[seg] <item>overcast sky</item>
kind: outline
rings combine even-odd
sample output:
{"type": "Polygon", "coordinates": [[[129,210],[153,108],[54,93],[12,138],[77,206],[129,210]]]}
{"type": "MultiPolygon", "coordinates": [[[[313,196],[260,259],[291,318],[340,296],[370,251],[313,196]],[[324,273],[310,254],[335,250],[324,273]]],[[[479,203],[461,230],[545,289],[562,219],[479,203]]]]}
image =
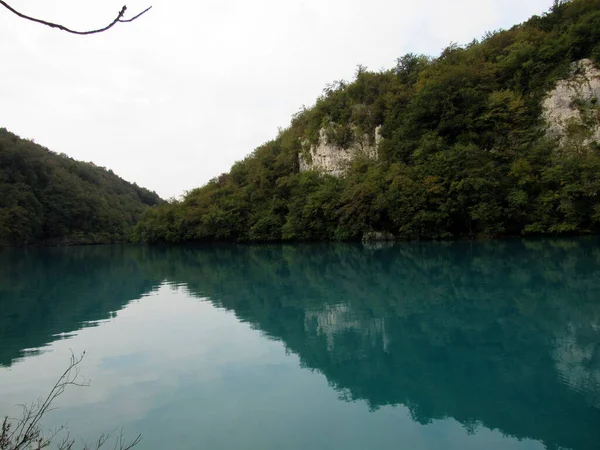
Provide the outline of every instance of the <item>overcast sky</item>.
{"type": "MultiPolygon", "coordinates": [[[[0,6],[0,126],[60,153],[110,168],[125,179],[156,191],[164,198],[178,196],[220,174],[264,142],[276,136],[278,128],[288,126],[291,116],[304,105],[311,106],[328,81],[352,78],[357,64],[362,64],[373,70],[392,67],[397,57],[409,52],[436,55],[451,42],[465,44],[489,31],[508,27],[548,10],[552,0],[187,0],[129,0],[126,5],[133,14],[152,4],[153,9],[134,23],[119,25],[105,33],[89,36],[75,36],[20,19],[0,6]]],[[[25,13],[77,29],[96,28],[113,20],[125,0],[8,0],[13,7],[25,13]]]]}

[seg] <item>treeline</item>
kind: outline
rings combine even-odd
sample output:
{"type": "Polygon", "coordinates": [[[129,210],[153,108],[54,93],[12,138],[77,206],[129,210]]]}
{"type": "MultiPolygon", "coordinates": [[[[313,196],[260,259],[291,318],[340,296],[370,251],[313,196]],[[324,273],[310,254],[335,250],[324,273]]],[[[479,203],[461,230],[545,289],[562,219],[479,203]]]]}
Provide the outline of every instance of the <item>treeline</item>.
{"type": "Polygon", "coordinates": [[[63,154],[59,155],[28,140],[22,139],[0,127],[0,245],[18,246],[23,245],[51,244],[100,243],[125,241],[129,239],[133,227],[146,207],[159,204],[161,200],[156,193],[127,182],[110,171],[90,163],[79,162],[63,154]]]}
{"type": "MultiPolygon", "coordinates": [[[[577,0],[555,3],[551,10],[507,31],[493,32],[463,47],[451,45],[436,58],[409,54],[399,58],[395,68],[373,73],[359,66],[354,82],[339,81],[328,86],[313,108],[301,110],[293,119],[290,127],[232,167],[231,171],[188,193],[183,200],[147,210],[135,230],[134,239],[145,242],[318,240],[357,239],[370,231],[386,231],[402,239],[435,239],[526,234],[579,234],[600,232],[600,160],[598,144],[558,149],[557,142],[545,138],[541,102],[559,79],[568,77],[572,63],[586,57],[600,63],[600,0],[577,0]],[[356,160],[342,179],[319,173],[299,171],[298,155],[309,157],[307,146],[317,143],[320,130],[325,128],[329,140],[343,147],[366,134],[374,140],[377,125],[383,138],[377,160],[356,160]]],[[[587,106],[598,112],[598,105],[593,103],[587,106]]]]}

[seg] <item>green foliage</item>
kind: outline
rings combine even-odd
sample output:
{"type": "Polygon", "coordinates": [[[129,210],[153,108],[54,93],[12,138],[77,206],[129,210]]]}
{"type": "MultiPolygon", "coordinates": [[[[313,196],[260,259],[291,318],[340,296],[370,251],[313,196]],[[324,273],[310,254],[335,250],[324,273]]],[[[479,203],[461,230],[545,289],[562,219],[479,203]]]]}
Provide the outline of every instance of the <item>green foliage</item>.
{"type": "MultiPolygon", "coordinates": [[[[600,231],[600,156],[597,143],[589,144],[589,124],[598,123],[598,106],[593,102],[576,103],[587,126],[576,124],[569,128],[571,147],[558,149],[556,143],[545,140],[541,111],[542,99],[561,77],[567,76],[572,62],[586,57],[600,61],[600,0],[556,1],[549,12],[505,31],[489,32],[481,42],[475,41],[464,47],[449,45],[437,59],[411,54],[399,57],[395,68],[374,73],[359,65],[353,82],[337,81],[327,86],[312,108],[305,108],[293,117],[290,127],[233,166],[230,172],[189,193],[181,203],[163,205],[147,211],[136,228],[135,238],[147,242],[210,241],[214,240],[251,241],[359,239],[366,233],[383,230],[403,239],[442,239],[468,237],[490,237],[508,234],[545,234],[596,233],[600,231]],[[323,132],[330,143],[346,149],[367,137],[373,145],[379,125],[381,138],[377,160],[356,160],[342,179],[315,172],[299,172],[298,155],[310,161],[309,147],[318,143],[323,132]]],[[[13,211],[14,217],[23,217],[28,211],[13,211]]]]}
{"type": "Polygon", "coordinates": [[[161,200],[155,193],[127,182],[105,169],[90,163],[78,162],[64,155],[58,155],[30,141],[22,139],[0,127],[0,245],[21,245],[51,243],[61,244],[111,242],[127,240],[134,224],[147,206],[157,205],[161,200]]]}

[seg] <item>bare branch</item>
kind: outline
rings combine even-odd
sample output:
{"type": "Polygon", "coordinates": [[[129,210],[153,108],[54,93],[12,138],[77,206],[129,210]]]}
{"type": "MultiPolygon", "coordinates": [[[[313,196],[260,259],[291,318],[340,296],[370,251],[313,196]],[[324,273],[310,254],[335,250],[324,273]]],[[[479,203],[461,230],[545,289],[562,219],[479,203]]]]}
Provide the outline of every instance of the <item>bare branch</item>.
{"type": "Polygon", "coordinates": [[[24,14],[16,10],[3,0],[0,0],[0,4],[13,13],[21,18],[35,22],[70,33],[80,35],[86,35],[100,33],[106,31],[114,26],[118,23],[127,23],[132,22],[150,10],[152,6],[149,7],[140,13],[129,19],[124,19],[123,16],[127,10],[127,6],[123,6],[114,20],[108,25],[102,28],[86,31],[78,31],[70,29],[63,25],[35,18],[24,14]]]}
{"type": "Polygon", "coordinates": [[[72,450],[72,449],[74,445],[74,440],[71,439],[70,435],[71,434],[67,432],[66,436],[59,442],[57,446],[57,450],[72,450]]]}
{"type": "Polygon", "coordinates": [[[85,352],[77,358],[72,352],[71,357],[70,364],[57,381],[46,398],[42,402],[26,411],[26,420],[23,420],[16,429],[19,433],[21,440],[15,448],[17,450],[26,446],[27,442],[31,442],[31,438],[35,431],[39,430],[38,425],[40,420],[48,411],[55,399],[63,393],[66,387],[70,385],[81,386],[90,385],[84,381],[82,384],[76,381],[79,377],[79,365],[83,359],[85,352]]]}
{"type": "Polygon", "coordinates": [[[129,450],[134,447],[138,445],[141,441],[142,440],[142,436],[140,433],[132,442],[123,446],[121,450],[129,450]]]}
{"type": "MultiPolygon", "coordinates": [[[[70,364],[58,379],[50,391],[47,397],[29,405],[20,405],[22,409],[22,418],[15,419],[5,418],[0,424],[0,450],[41,450],[49,447],[63,432],[67,435],[57,443],[58,450],[73,450],[76,442],[71,438],[66,425],[57,428],[47,435],[43,435],[40,423],[41,419],[49,412],[53,410],[52,404],[65,390],[69,386],[89,386],[89,381],[80,381],[79,365],[85,356],[85,351],[78,357],[71,353],[70,364]]],[[[122,430],[120,434],[115,440],[115,450],[128,450],[137,445],[141,440],[140,434],[130,443],[125,443],[122,430]]],[[[83,450],[97,450],[104,446],[112,437],[113,433],[106,433],[101,435],[93,447],[85,445],[83,450]]]]}
{"type": "Polygon", "coordinates": [[[147,12],[153,7],[151,6],[146,9],[130,19],[120,19],[119,22],[123,23],[127,23],[132,22],[147,12]]]}

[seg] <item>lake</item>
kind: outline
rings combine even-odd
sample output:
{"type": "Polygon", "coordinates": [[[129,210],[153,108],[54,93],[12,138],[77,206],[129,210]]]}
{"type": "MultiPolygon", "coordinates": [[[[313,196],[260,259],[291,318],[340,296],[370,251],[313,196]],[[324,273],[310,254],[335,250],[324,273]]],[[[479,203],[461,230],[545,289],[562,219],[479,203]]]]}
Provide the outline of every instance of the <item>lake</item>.
{"type": "Polygon", "coordinates": [[[86,351],[80,373],[92,381],[90,387],[70,387],[59,399],[43,425],[50,428],[66,423],[77,440],[89,442],[102,433],[122,428],[127,436],[144,435],[139,449],[275,450],[296,449],[600,449],[600,239],[594,238],[548,240],[397,244],[393,245],[323,244],[244,246],[228,245],[176,247],[111,246],[8,250],[0,251],[0,415],[16,414],[18,405],[44,396],[67,365],[71,354],[86,351]]]}

